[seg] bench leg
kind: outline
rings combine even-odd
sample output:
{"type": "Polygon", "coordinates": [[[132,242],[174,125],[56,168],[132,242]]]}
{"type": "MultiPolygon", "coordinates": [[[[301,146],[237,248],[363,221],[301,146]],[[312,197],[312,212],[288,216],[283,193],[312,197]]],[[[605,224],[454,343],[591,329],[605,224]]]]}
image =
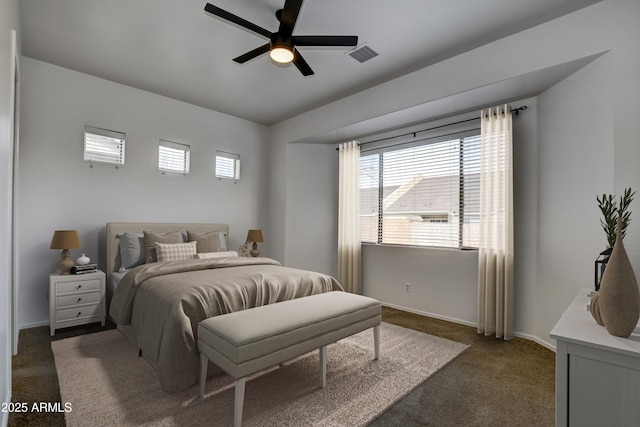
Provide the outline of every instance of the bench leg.
{"type": "Polygon", "coordinates": [[[199,391],[199,395],[201,398],[204,397],[205,391],[206,382],[208,365],[208,359],[205,355],[201,353],[200,358],[200,374],[199,391]]]}
{"type": "Polygon", "coordinates": [[[235,393],[234,416],[234,427],[241,427],[242,422],[242,418],[243,408],[246,377],[238,379],[235,383],[235,393]]]}
{"type": "Polygon", "coordinates": [[[380,325],[376,325],[373,329],[374,333],[374,337],[375,355],[375,359],[378,360],[380,355],[380,325]]]}
{"type": "Polygon", "coordinates": [[[326,346],[323,346],[319,348],[320,370],[320,385],[323,390],[326,386],[326,346]]]}

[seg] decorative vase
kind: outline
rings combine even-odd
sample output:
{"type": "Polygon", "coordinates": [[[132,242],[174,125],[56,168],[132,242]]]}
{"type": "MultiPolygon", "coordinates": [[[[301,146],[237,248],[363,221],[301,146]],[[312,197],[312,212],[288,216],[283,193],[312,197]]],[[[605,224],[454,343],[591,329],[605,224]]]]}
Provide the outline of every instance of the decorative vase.
{"type": "Polygon", "coordinates": [[[637,325],[640,314],[640,293],[638,289],[637,280],[625,249],[621,235],[621,218],[618,218],[616,242],[602,278],[597,302],[602,320],[608,332],[613,336],[627,337],[631,334],[637,325]]]}
{"type": "Polygon", "coordinates": [[[78,265],[84,265],[89,264],[90,260],[91,259],[84,254],[81,254],[83,255],[76,260],[78,265]]]}
{"type": "Polygon", "coordinates": [[[601,315],[600,311],[599,302],[599,294],[594,294],[591,298],[589,306],[590,311],[597,324],[604,326],[601,315]]]}

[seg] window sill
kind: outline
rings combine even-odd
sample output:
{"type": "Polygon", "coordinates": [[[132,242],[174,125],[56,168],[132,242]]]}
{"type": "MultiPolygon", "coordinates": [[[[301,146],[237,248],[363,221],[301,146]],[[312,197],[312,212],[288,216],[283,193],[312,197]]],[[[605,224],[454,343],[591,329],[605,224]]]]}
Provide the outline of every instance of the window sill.
{"type": "Polygon", "coordinates": [[[442,250],[446,251],[467,252],[478,252],[478,248],[466,248],[468,247],[460,248],[441,247],[433,246],[424,246],[410,245],[388,244],[382,244],[367,242],[361,242],[362,246],[375,247],[393,248],[404,249],[409,249],[411,250],[415,249],[420,250],[442,250]]]}

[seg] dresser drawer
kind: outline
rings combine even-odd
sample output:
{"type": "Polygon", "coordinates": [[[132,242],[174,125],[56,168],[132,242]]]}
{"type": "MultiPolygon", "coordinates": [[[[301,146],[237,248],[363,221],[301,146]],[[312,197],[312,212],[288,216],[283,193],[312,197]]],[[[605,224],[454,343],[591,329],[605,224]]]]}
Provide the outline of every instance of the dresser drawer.
{"type": "Polygon", "coordinates": [[[101,316],[101,304],[94,305],[86,306],[75,308],[56,310],[56,322],[71,320],[88,318],[101,316]]]}
{"type": "Polygon", "coordinates": [[[59,309],[64,308],[68,308],[72,306],[91,304],[96,304],[101,302],[101,292],[89,292],[87,293],[79,293],[77,294],[60,296],[56,297],[56,307],[59,309]]]}
{"type": "Polygon", "coordinates": [[[98,279],[94,279],[92,280],[85,280],[66,282],[60,282],[56,283],[56,294],[58,295],[66,293],[84,291],[89,291],[94,290],[101,291],[101,281],[98,279]]]}

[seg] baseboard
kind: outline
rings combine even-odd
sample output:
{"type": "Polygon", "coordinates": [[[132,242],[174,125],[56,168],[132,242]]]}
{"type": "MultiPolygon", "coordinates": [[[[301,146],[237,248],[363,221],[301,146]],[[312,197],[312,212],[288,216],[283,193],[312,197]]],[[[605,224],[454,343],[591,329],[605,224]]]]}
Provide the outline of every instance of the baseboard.
{"type": "Polygon", "coordinates": [[[465,320],[458,319],[424,311],[414,309],[389,303],[381,302],[382,305],[388,307],[416,314],[451,322],[477,328],[477,323],[465,321],[465,320]]]}
{"type": "Polygon", "coordinates": [[[51,324],[50,323],[47,319],[47,321],[36,322],[32,323],[19,325],[19,330],[26,329],[34,328],[35,327],[48,326],[51,324]]]}
{"type": "MultiPolygon", "coordinates": [[[[383,306],[400,310],[437,319],[472,327],[477,328],[477,323],[463,320],[428,312],[388,303],[381,302],[383,306]]],[[[514,336],[532,341],[554,352],[556,351],[556,347],[552,344],[545,341],[535,336],[514,331],[514,336]]]]}
{"type": "Polygon", "coordinates": [[[514,332],[514,335],[520,338],[526,339],[535,342],[540,345],[554,352],[556,352],[556,346],[537,337],[532,335],[514,332]]]}

